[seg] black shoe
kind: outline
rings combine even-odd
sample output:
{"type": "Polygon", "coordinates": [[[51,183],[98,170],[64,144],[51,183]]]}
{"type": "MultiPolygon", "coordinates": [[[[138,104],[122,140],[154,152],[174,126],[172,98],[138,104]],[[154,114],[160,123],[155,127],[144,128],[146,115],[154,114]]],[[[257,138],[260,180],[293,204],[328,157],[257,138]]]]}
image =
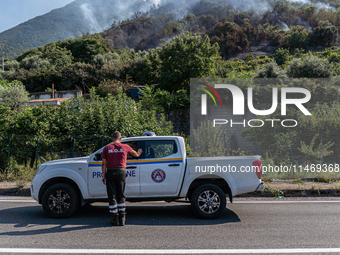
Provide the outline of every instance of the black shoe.
{"type": "Polygon", "coordinates": [[[110,221],[111,225],[115,226],[119,226],[119,216],[117,215],[118,216],[113,216],[113,219],[110,221]]]}
{"type": "Polygon", "coordinates": [[[119,216],[120,226],[125,226],[126,215],[121,215],[119,216]]]}

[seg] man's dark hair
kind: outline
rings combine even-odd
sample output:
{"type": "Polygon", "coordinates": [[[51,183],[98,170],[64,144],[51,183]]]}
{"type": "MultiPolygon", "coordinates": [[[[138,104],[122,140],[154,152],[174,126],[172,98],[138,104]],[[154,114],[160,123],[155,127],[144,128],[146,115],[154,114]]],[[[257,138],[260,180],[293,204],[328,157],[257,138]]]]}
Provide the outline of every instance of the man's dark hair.
{"type": "Polygon", "coordinates": [[[120,139],[121,137],[121,133],[119,131],[115,131],[112,135],[112,139],[115,140],[115,141],[120,139]]]}

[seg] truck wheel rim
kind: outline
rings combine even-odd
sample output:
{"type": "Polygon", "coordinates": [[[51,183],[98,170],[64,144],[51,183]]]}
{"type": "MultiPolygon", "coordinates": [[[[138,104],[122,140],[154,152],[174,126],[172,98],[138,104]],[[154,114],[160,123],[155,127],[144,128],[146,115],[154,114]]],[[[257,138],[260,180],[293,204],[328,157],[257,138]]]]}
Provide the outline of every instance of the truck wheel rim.
{"type": "Polygon", "coordinates": [[[220,208],[221,202],[220,196],[214,191],[210,190],[205,190],[199,195],[198,200],[198,206],[201,211],[206,214],[210,214],[214,213],[220,208]]]}
{"type": "Polygon", "coordinates": [[[57,190],[50,195],[48,201],[48,205],[51,211],[52,211],[56,213],[62,213],[68,210],[71,204],[71,198],[67,192],[63,190],[57,190]]]}

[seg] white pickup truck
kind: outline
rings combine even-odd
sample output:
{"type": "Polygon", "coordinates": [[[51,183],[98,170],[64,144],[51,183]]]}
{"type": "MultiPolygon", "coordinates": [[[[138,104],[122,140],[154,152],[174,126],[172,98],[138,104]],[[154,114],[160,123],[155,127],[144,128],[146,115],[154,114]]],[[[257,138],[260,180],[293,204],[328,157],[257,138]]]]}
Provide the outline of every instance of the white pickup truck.
{"type": "MultiPolygon", "coordinates": [[[[221,215],[226,207],[226,193],[232,203],[232,196],[255,191],[263,191],[265,186],[261,179],[262,173],[260,156],[240,156],[187,158],[184,139],[179,136],[142,136],[122,139],[122,143],[128,144],[134,148],[143,148],[143,154],[138,158],[130,157],[127,161],[127,180],[125,192],[127,201],[173,201],[183,198],[191,202],[192,209],[197,216],[203,218],[215,218],[221,215]]],[[[40,203],[47,214],[52,217],[63,218],[74,214],[80,206],[90,202],[107,201],[106,187],[101,181],[102,177],[101,164],[102,148],[87,157],[74,158],[51,161],[42,164],[38,167],[36,175],[31,184],[31,196],[40,203]]]]}

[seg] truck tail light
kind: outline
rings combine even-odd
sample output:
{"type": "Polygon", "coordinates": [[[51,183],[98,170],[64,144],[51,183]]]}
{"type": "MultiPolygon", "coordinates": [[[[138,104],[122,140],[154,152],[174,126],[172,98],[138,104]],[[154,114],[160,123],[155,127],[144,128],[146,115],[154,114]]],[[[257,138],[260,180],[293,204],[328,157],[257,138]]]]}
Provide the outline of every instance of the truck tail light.
{"type": "Polygon", "coordinates": [[[260,179],[262,178],[262,164],[260,160],[256,160],[258,161],[254,161],[252,164],[254,167],[256,171],[256,174],[259,180],[260,179]]]}

